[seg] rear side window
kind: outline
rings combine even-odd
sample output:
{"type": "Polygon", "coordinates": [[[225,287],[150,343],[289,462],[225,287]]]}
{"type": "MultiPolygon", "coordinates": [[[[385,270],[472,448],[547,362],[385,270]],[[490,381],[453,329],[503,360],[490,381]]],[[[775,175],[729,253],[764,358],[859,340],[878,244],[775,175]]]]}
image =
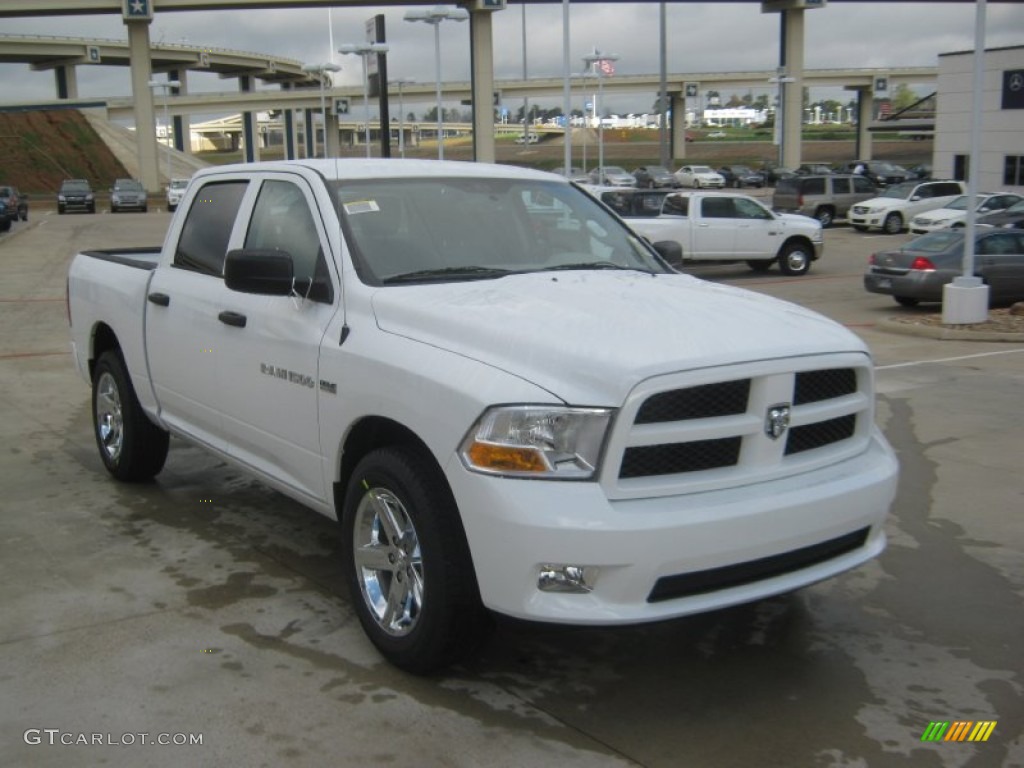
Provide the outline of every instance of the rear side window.
{"type": "Polygon", "coordinates": [[[851,179],[847,177],[837,177],[832,179],[833,194],[840,195],[845,194],[849,194],[851,190],[851,179]]]}
{"type": "Polygon", "coordinates": [[[858,193],[875,193],[875,188],[869,180],[859,175],[853,177],[852,180],[854,191],[858,193]]]}
{"type": "Polygon", "coordinates": [[[803,180],[803,193],[806,195],[824,195],[826,183],[824,177],[811,177],[803,180]]]}
{"type": "Polygon", "coordinates": [[[963,193],[961,186],[958,184],[950,182],[942,182],[932,185],[931,184],[932,190],[930,196],[940,197],[945,196],[959,195],[963,193]]]}
{"type": "Polygon", "coordinates": [[[797,194],[800,190],[800,182],[803,180],[792,178],[782,178],[784,179],[779,179],[776,185],[776,190],[778,193],[793,194],[797,194]]]}
{"type": "Polygon", "coordinates": [[[182,228],[174,258],[174,266],[211,275],[221,276],[230,237],[242,198],[249,181],[238,181],[214,182],[204,185],[194,199],[182,228]]]}

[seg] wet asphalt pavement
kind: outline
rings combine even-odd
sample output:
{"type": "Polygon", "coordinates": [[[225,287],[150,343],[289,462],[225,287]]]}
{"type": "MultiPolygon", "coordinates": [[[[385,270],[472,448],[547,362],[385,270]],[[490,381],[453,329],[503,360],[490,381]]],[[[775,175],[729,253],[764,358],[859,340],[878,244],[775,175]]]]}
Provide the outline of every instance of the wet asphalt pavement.
{"type": "Polygon", "coordinates": [[[64,275],[75,250],[152,244],[161,241],[169,216],[157,212],[137,215],[56,216],[40,213],[0,238],[0,646],[0,765],[436,766],[879,767],[1024,766],[1024,463],[1019,442],[1024,431],[1024,343],[942,342],[875,331],[880,318],[914,311],[864,293],[859,281],[868,253],[894,241],[838,228],[827,231],[825,256],[804,279],[752,273],[740,266],[699,266],[691,272],[803,303],[845,323],[866,339],[876,357],[880,423],[901,457],[901,484],[888,527],[890,545],[881,558],[851,573],[790,595],[711,614],[635,628],[581,629],[501,621],[493,639],[472,663],[435,678],[413,678],[383,663],[361,632],[342,585],[335,525],[203,453],[174,440],[166,469],[152,485],[118,485],[102,469],[91,435],[88,387],[72,369],[64,302],[64,275]],[[997,721],[985,743],[921,742],[930,721],[997,721]]]}

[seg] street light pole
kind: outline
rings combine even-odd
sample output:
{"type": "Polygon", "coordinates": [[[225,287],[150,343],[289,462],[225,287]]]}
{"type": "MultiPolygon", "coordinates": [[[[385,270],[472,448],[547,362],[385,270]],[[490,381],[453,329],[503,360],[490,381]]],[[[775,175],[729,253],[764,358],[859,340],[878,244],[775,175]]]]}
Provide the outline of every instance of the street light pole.
{"type": "Polygon", "coordinates": [[[405,158],[404,128],[405,124],[404,102],[403,95],[403,85],[416,83],[414,80],[403,79],[391,80],[389,84],[398,86],[400,111],[399,124],[400,131],[399,134],[399,149],[401,158],[405,158]]]}
{"type": "Polygon", "coordinates": [[[595,112],[598,122],[598,184],[603,183],[604,179],[603,127],[603,120],[599,111],[603,93],[603,82],[605,71],[605,62],[613,62],[619,59],[618,54],[603,54],[596,50],[592,54],[584,57],[583,61],[594,69],[598,82],[598,94],[595,103],[595,112]]]}
{"type": "Polygon", "coordinates": [[[405,13],[404,20],[412,22],[419,21],[433,25],[435,34],[435,59],[438,159],[444,160],[443,122],[442,105],[440,41],[439,30],[441,22],[446,20],[457,21],[466,21],[469,17],[469,12],[463,8],[446,8],[442,5],[429,9],[411,9],[405,13]]]}
{"type": "Polygon", "coordinates": [[[366,158],[371,158],[370,118],[369,97],[368,62],[369,56],[388,52],[389,46],[384,43],[359,43],[355,44],[345,44],[338,48],[338,53],[357,55],[361,56],[363,68],[363,83],[365,130],[366,158]]]}
{"type": "MultiPolygon", "coordinates": [[[[325,62],[316,64],[308,64],[301,66],[304,72],[318,74],[323,130],[324,157],[327,157],[327,118],[324,82],[325,84],[325,73],[340,71],[342,67],[332,62],[325,62]]],[[[313,155],[316,156],[315,145],[315,130],[313,136],[314,145],[313,150],[313,155]]]]}
{"type": "Polygon", "coordinates": [[[160,81],[158,80],[151,80],[147,83],[151,89],[155,89],[160,88],[164,90],[164,103],[163,107],[165,127],[165,140],[167,144],[166,150],[167,156],[167,183],[170,185],[172,174],[171,164],[170,127],[168,103],[169,91],[173,88],[180,88],[182,84],[177,80],[160,81]]]}

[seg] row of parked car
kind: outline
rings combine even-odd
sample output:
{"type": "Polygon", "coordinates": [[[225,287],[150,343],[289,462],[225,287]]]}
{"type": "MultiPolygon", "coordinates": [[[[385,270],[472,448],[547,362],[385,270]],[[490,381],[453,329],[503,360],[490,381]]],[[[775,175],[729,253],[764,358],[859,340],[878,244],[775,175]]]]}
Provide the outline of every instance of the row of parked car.
{"type": "Polygon", "coordinates": [[[13,223],[17,221],[28,221],[28,198],[15,187],[3,184],[0,188],[0,232],[5,232],[10,230],[13,223]]]}

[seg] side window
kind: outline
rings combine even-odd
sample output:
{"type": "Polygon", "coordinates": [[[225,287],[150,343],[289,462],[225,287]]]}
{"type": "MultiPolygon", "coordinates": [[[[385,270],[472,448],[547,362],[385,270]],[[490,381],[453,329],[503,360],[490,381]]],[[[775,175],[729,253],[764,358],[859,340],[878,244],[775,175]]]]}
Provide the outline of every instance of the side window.
{"type": "Polygon", "coordinates": [[[735,218],[764,220],[771,219],[772,215],[760,205],[750,200],[743,198],[735,198],[733,201],[735,218]]]}
{"type": "Polygon", "coordinates": [[[853,177],[852,180],[855,192],[862,193],[874,193],[875,189],[869,180],[859,175],[853,177]]]}
{"type": "Polygon", "coordinates": [[[194,199],[182,228],[174,258],[173,266],[210,275],[221,276],[229,240],[241,201],[248,184],[246,180],[215,182],[204,185],[194,199]]]}
{"type": "Polygon", "coordinates": [[[630,215],[630,201],[629,196],[624,193],[618,192],[606,192],[601,197],[602,201],[619,215],[624,216],[630,215]]]}
{"type": "Polygon", "coordinates": [[[921,199],[929,199],[935,196],[935,185],[924,184],[919,186],[913,190],[911,197],[915,197],[921,199]]]}
{"type": "Polygon", "coordinates": [[[1017,236],[1009,233],[1005,234],[1001,233],[988,236],[978,243],[978,253],[982,255],[995,255],[1012,254],[1018,252],[1017,236]]]}
{"type": "Polygon", "coordinates": [[[803,183],[803,193],[806,195],[825,195],[825,179],[821,177],[805,179],[803,183]]]}
{"type": "Polygon", "coordinates": [[[724,197],[707,197],[702,202],[702,215],[706,218],[735,218],[735,212],[733,199],[724,197]]]}
{"type": "Polygon", "coordinates": [[[946,182],[935,185],[934,196],[951,196],[963,194],[964,191],[959,184],[946,182]]]}
{"type": "Polygon", "coordinates": [[[327,277],[326,263],[314,219],[308,203],[301,189],[293,182],[274,180],[264,181],[258,195],[244,245],[245,249],[252,248],[285,251],[293,257],[294,277],[298,282],[327,277]]]}
{"type": "Polygon", "coordinates": [[[832,192],[836,195],[842,195],[849,194],[851,190],[851,178],[843,177],[831,179],[832,185],[832,192]]]}
{"type": "Polygon", "coordinates": [[[685,217],[688,215],[688,198],[677,195],[670,195],[665,198],[662,210],[662,215],[667,215],[685,217]]]}
{"type": "Polygon", "coordinates": [[[662,203],[661,195],[637,195],[637,201],[639,204],[635,215],[645,217],[656,217],[661,213],[662,203]]]}

